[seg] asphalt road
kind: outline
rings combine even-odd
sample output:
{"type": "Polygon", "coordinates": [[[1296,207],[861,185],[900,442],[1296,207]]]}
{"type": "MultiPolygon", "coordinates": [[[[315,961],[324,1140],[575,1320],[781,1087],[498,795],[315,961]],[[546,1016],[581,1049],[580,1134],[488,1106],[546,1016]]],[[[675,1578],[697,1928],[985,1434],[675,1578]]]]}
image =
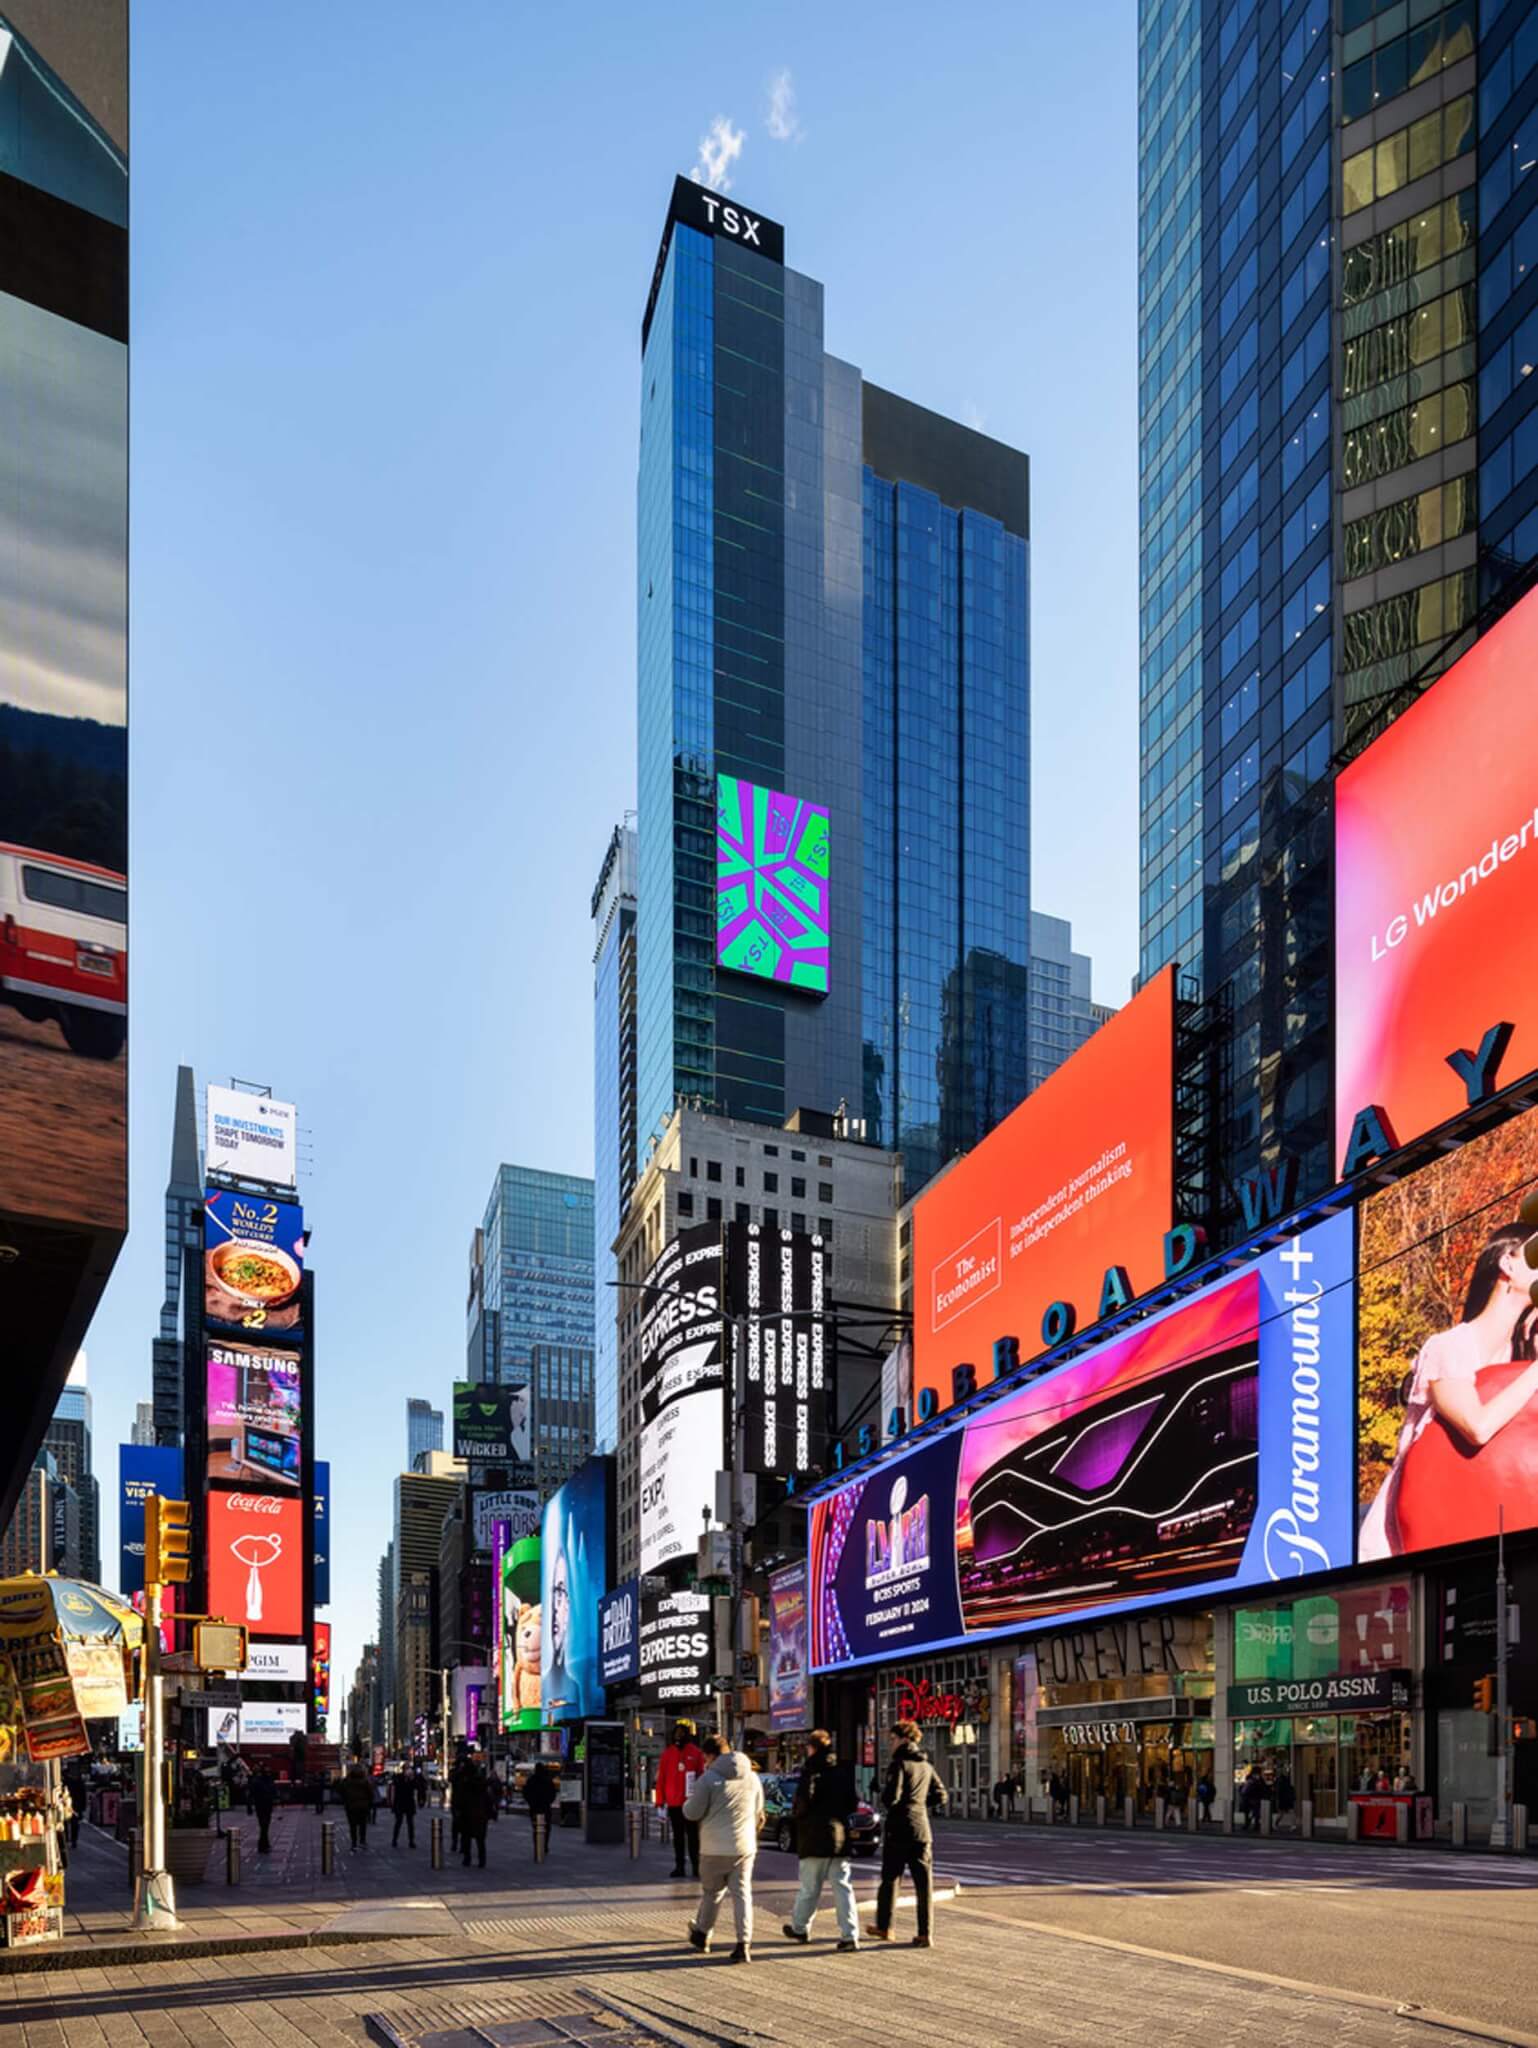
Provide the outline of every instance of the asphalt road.
{"type": "MultiPolygon", "coordinates": [[[[1314,1985],[1400,2000],[1500,2027],[1538,2034],[1538,1859],[1407,1849],[1138,1833],[1130,1839],[1096,1831],[941,1823],[936,1844],[937,1880],[960,1879],[959,1901],[940,1910],[1102,1938],[1314,1985]]],[[[760,1881],[790,1870],[791,1860],[770,1851],[759,1858],[760,1881]]],[[[858,1865],[865,1891],[874,1874],[867,1861],[858,1865]]]]}

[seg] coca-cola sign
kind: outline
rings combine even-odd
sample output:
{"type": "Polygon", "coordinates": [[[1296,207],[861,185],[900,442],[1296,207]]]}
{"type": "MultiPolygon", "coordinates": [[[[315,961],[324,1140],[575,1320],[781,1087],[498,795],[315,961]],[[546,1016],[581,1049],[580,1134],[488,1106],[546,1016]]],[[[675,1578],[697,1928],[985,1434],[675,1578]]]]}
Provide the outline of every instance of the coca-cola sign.
{"type": "Polygon", "coordinates": [[[206,1496],[209,1610],[215,1618],[244,1625],[266,1637],[297,1637],[303,1635],[303,1514],[300,1500],[290,1496],[260,1495],[212,1490],[206,1496]]]}

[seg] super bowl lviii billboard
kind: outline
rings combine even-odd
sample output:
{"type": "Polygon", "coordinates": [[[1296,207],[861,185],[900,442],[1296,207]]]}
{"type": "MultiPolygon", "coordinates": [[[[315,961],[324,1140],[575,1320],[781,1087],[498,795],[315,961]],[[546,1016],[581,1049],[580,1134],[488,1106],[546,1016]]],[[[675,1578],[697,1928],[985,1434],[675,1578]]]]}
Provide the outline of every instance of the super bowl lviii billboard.
{"type": "Polygon", "coordinates": [[[1454,1116],[1475,1098],[1538,1068],[1538,975],[1523,969],[1524,933],[1538,878],[1538,794],[1531,769],[1538,744],[1538,699],[1532,681],[1538,656],[1538,592],[1524,598],[1343,772],[1336,782],[1336,1165],[1346,1170],[1358,1112],[1379,1108],[1391,1143],[1405,1144],[1454,1116]]]}
{"type": "Polygon", "coordinates": [[[1353,1219],[1346,1214],[1312,1226],[1221,1281],[960,1418],[949,1428],[811,1504],[809,1535],[812,1668],[824,1669],[1082,1619],[1131,1603],[1144,1607],[1334,1569],[1353,1561],[1353,1219]]]}
{"type": "Polygon", "coordinates": [[[994,1342],[1005,1335],[1017,1338],[1021,1358],[1033,1356],[1054,1341],[1042,1324],[1054,1304],[1065,1304],[1072,1316],[1060,1336],[1097,1321],[1108,1266],[1125,1268],[1135,1294],[1163,1280],[1164,1239],[1172,1222],[1174,970],[1168,968],[1078,1050],[977,1146],[923,1193],[913,1209],[914,1392],[951,1405],[953,1368],[965,1362],[976,1366],[979,1384],[990,1379],[994,1342]]]}

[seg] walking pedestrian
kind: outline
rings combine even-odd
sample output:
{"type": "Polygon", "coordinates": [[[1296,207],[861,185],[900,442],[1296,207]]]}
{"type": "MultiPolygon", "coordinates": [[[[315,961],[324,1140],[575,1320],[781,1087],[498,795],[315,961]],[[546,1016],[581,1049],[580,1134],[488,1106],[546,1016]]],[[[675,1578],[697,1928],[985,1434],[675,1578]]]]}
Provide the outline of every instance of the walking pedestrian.
{"type": "Polygon", "coordinates": [[[684,1819],[693,1826],[701,1885],[701,1899],[687,1933],[694,1949],[707,1953],[722,1897],[731,1894],[735,1940],[731,1962],[750,1963],[753,1913],[751,1883],[765,1801],[761,1779],[741,1753],[734,1751],[725,1735],[711,1734],[704,1739],[705,1770],[696,1777],[684,1804],[684,1819]]]}
{"type": "Polygon", "coordinates": [[[259,1766],[250,1782],[249,1795],[250,1811],[257,1821],[259,1829],[258,1853],[267,1854],[271,1852],[270,1825],[277,1798],[276,1786],[265,1760],[259,1766]]]}
{"type": "Polygon", "coordinates": [[[1291,1817],[1296,1805],[1296,1789],[1288,1769],[1284,1764],[1277,1773],[1274,1790],[1276,1809],[1280,1825],[1290,1829],[1292,1825],[1291,1817]]]}
{"type": "Polygon", "coordinates": [[[839,1936],[837,1952],[852,1952],[858,1948],[858,1918],[847,1848],[848,1818],[856,1803],[852,1774],[836,1762],[830,1733],[820,1729],[812,1731],[792,1806],[799,1866],[799,1891],[783,1934],[793,1941],[807,1944],[825,1881],[830,1883],[839,1936]]]}
{"type": "Polygon", "coordinates": [[[374,1804],[373,1786],[361,1762],[355,1761],[345,1775],[341,1788],[341,1802],[349,1824],[351,1848],[367,1848],[367,1833],[374,1804]]]}
{"type": "Polygon", "coordinates": [[[1266,1794],[1265,1778],[1258,1765],[1253,1765],[1242,1787],[1240,1800],[1245,1832],[1259,1832],[1261,1817],[1261,1806],[1266,1794]]]}
{"type": "Polygon", "coordinates": [[[1197,1784],[1198,1815],[1199,1825],[1205,1826],[1211,1823],[1213,1806],[1215,1797],[1215,1788],[1209,1773],[1203,1772],[1197,1784]]]}
{"type": "Polygon", "coordinates": [[[392,1848],[398,1847],[400,1832],[404,1822],[408,1833],[408,1848],[415,1848],[415,1815],[417,1808],[417,1796],[415,1780],[403,1766],[397,1772],[392,1784],[391,1795],[391,1806],[394,1818],[392,1848]]]}
{"type": "Polygon", "coordinates": [[[1054,1772],[1050,1779],[1050,1795],[1054,1817],[1066,1814],[1068,1810],[1069,1792],[1067,1779],[1061,1772],[1054,1772]]]}
{"type": "Polygon", "coordinates": [[[71,1847],[78,1845],[81,1824],[89,1795],[87,1780],[76,1763],[63,1774],[63,1785],[68,1795],[70,1806],[68,1825],[68,1840],[71,1847]]]}
{"type": "Polygon", "coordinates": [[[535,1764],[525,1786],[525,1797],[530,1815],[532,1835],[537,1841],[542,1817],[544,1821],[548,1845],[549,1816],[557,1801],[559,1788],[555,1775],[542,1760],[535,1764]]]}
{"type": "Polygon", "coordinates": [[[695,1731],[693,1722],[681,1719],[675,1726],[671,1741],[659,1756],[654,1802],[668,1814],[674,1851],[673,1878],[685,1877],[685,1849],[694,1878],[700,1878],[700,1827],[686,1818],[685,1805],[696,1781],[706,1768],[706,1758],[694,1740],[695,1731]]]}
{"type": "Polygon", "coordinates": [[[488,1793],[490,1804],[490,1819],[494,1823],[498,1820],[505,1800],[505,1786],[494,1765],[488,1769],[487,1780],[488,1793]]]}
{"type": "Polygon", "coordinates": [[[883,1792],[886,1815],[873,1939],[892,1941],[891,1923],[897,1885],[904,1868],[910,1873],[914,1885],[917,1927],[912,1946],[927,1948],[932,1946],[933,1841],[930,1812],[945,1810],[946,1792],[923,1750],[918,1725],[907,1719],[896,1722],[892,1731],[893,1747],[883,1792]]]}
{"type": "Polygon", "coordinates": [[[486,1838],[490,1812],[490,1799],[484,1771],[477,1761],[467,1760],[461,1771],[458,1798],[458,1834],[464,1867],[470,1866],[472,1848],[478,1852],[478,1864],[483,1870],[486,1866],[486,1838]]]}

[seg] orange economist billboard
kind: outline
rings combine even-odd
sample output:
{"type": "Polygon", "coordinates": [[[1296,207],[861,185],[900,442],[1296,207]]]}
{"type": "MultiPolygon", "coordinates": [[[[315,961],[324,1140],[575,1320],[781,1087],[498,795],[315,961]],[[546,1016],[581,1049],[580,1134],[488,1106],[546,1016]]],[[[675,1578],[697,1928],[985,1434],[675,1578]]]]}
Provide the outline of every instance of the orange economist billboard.
{"type": "Polygon", "coordinates": [[[1041,1322],[1053,1302],[1069,1303],[1081,1330],[1097,1319],[1107,1267],[1126,1267],[1134,1294],[1163,1279],[1163,1240],[1172,1223],[1174,968],[1167,968],[916,1202],[913,1215],[914,1397],[932,1387],[942,1408],[951,1404],[953,1367],[973,1363],[979,1386],[991,1380],[994,1340],[1013,1335],[1023,1360],[1045,1348],[1041,1322]]]}
{"type": "Polygon", "coordinates": [[[1538,886],[1538,592],[1523,599],[1340,775],[1336,787],[1336,1167],[1343,1168],[1358,1111],[1380,1105],[1392,1140],[1404,1144],[1441,1124],[1476,1099],[1538,1067],[1538,986],[1529,937],[1538,886]]]}

